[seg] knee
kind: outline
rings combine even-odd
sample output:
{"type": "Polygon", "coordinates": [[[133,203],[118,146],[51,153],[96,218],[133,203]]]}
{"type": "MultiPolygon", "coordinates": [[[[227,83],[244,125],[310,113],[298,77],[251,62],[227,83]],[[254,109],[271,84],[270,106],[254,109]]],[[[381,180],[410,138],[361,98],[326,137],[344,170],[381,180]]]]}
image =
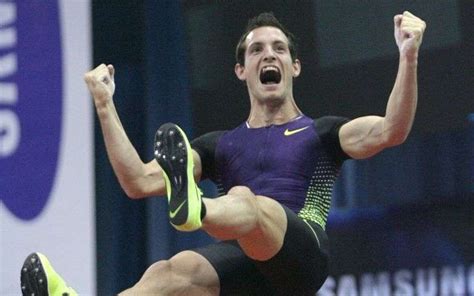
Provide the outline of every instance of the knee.
{"type": "Polygon", "coordinates": [[[227,197],[228,195],[228,202],[233,203],[245,204],[250,208],[248,209],[253,209],[257,212],[259,206],[255,195],[248,187],[244,186],[236,186],[231,188],[228,192],[227,197]]]}
{"type": "Polygon", "coordinates": [[[248,187],[244,186],[234,186],[228,191],[228,195],[233,195],[239,197],[253,197],[255,196],[251,190],[248,187]]]}
{"type": "Polygon", "coordinates": [[[156,262],[149,266],[138,283],[140,285],[144,285],[148,286],[150,282],[151,283],[159,284],[160,281],[166,282],[172,279],[172,270],[171,263],[167,260],[162,260],[157,262],[156,262]]]}
{"type": "Polygon", "coordinates": [[[170,285],[170,282],[177,285],[181,288],[183,288],[193,281],[191,279],[203,269],[201,261],[196,259],[195,253],[191,251],[184,251],[175,255],[168,260],[159,261],[151,265],[146,271],[143,278],[152,278],[156,282],[158,278],[160,282],[164,282],[166,285],[170,285]]]}
{"type": "Polygon", "coordinates": [[[184,283],[180,279],[176,277],[172,267],[172,263],[168,260],[163,260],[152,264],[153,265],[149,266],[139,281],[132,289],[133,293],[140,294],[154,294],[161,293],[164,295],[173,295],[169,293],[181,289],[184,283]]]}
{"type": "Polygon", "coordinates": [[[174,270],[184,277],[189,278],[196,274],[201,267],[201,262],[196,259],[196,253],[192,251],[186,250],[181,252],[180,252],[175,255],[168,260],[170,266],[174,266],[174,270]]]}
{"type": "Polygon", "coordinates": [[[162,276],[171,275],[172,270],[171,266],[171,262],[168,260],[162,260],[157,262],[156,262],[149,266],[145,273],[146,275],[155,276],[159,275],[162,276]]]}
{"type": "Polygon", "coordinates": [[[234,202],[245,203],[249,205],[249,206],[256,207],[258,206],[255,195],[248,187],[244,186],[236,186],[231,188],[228,192],[227,196],[228,196],[230,201],[234,202]]]}

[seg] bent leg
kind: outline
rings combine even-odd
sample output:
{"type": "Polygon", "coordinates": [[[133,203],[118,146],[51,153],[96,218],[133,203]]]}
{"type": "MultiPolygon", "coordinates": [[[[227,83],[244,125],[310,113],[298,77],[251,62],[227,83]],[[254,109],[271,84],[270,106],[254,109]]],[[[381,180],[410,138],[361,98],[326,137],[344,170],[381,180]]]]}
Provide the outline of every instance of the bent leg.
{"type": "Polygon", "coordinates": [[[236,239],[247,256],[253,259],[261,261],[267,260],[273,257],[282,247],[287,227],[287,218],[283,207],[273,199],[263,196],[254,195],[247,187],[241,186],[231,188],[227,195],[214,199],[204,199],[207,213],[203,221],[203,229],[212,236],[218,239],[225,240],[236,239]]]}
{"type": "Polygon", "coordinates": [[[170,259],[157,262],[150,266],[145,272],[137,284],[119,294],[123,296],[130,295],[203,295],[219,295],[219,280],[216,272],[210,263],[204,257],[197,253],[192,251],[184,251],[174,256],[170,259]]]}

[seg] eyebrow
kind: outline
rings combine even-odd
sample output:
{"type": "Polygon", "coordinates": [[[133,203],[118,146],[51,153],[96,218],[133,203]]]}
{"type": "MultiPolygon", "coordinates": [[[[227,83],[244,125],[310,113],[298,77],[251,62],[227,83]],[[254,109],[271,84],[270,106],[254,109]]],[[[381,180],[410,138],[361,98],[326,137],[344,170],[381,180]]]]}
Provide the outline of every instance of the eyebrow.
{"type": "MultiPolygon", "coordinates": [[[[278,45],[282,44],[286,46],[288,46],[288,44],[281,40],[277,40],[273,42],[272,41],[272,45],[278,45]]],[[[263,42],[257,41],[258,42],[254,42],[249,45],[248,44],[248,48],[256,46],[260,46],[264,44],[263,42]]]]}

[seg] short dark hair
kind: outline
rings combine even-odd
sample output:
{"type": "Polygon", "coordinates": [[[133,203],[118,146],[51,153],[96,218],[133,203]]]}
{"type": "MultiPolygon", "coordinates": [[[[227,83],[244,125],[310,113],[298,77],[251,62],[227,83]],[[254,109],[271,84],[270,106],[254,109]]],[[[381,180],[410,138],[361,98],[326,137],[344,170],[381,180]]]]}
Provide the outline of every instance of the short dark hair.
{"type": "Polygon", "coordinates": [[[277,28],[281,30],[286,36],[288,40],[288,44],[291,56],[294,62],[297,58],[297,48],[296,39],[294,35],[284,27],[274,15],[273,12],[264,12],[253,18],[249,20],[245,32],[241,37],[236,47],[235,56],[237,63],[244,65],[245,61],[245,57],[246,45],[245,40],[250,32],[255,29],[260,27],[269,26],[277,28]]]}

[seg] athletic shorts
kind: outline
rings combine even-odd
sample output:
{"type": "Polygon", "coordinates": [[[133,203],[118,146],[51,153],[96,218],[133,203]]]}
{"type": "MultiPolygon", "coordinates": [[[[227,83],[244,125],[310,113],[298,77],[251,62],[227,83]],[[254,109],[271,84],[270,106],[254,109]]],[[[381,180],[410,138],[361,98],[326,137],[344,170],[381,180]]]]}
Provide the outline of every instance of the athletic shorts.
{"type": "Polygon", "coordinates": [[[220,295],[295,295],[299,296],[310,295],[314,296],[317,290],[321,287],[328,275],[328,238],[323,229],[316,223],[301,219],[287,207],[283,206],[287,216],[288,225],[282,248],[275,256],[266,261],[257,261],[247,257],[236,241],[224,241],[201,248],[193,250],[206,258],[216,270],[220,281],[220,295]]]}

